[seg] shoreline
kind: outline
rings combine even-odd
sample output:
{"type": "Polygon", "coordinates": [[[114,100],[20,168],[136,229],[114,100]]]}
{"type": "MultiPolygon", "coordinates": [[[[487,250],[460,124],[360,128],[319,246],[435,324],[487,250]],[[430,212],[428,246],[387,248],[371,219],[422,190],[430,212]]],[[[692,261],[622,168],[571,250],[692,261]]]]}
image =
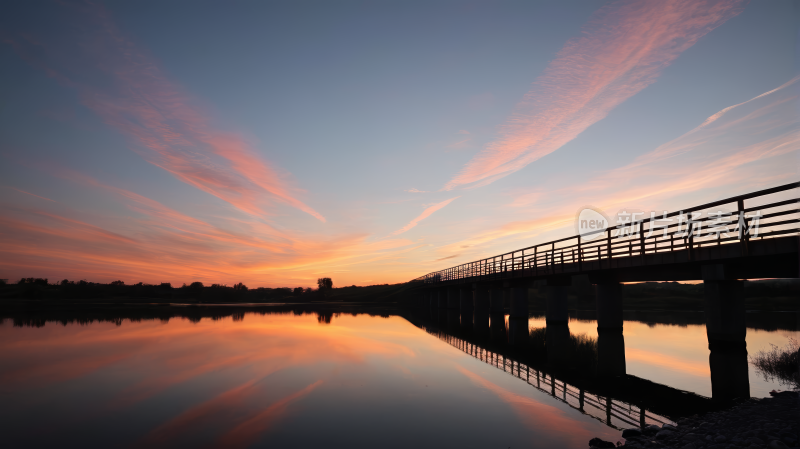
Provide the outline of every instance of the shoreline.
{"type": "Polygon", "coordinates": [[[751,398],[727,409],[689,417],[678,420],[676,426],[666,425],[662,427],[654,425],[648,426],[643,429],[627,429],[623,431],[620,447],[613,443],[597,439],[590,440],[589,447],[599,449],[619,447],[632,448],[727,449],[734,448],[773,449],[800,448],[800,392],[794,391],[770,392],[772,397],[763,399],[751,398]]]}

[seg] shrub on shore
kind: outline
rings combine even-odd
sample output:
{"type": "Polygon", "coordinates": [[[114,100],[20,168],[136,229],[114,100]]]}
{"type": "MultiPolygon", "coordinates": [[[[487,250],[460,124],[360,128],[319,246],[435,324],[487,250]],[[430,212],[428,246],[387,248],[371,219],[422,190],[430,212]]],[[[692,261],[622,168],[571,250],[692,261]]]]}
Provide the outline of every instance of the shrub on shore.
{"type": "Polygon", "coordinates": [[[800,389],[800,344],[790,336],[788,345],[783,348],[771,344],[772,348],[766,351],[762,350],[750,358],[750,362],[755,366],[760,374],[768,381],[778,380],[779,384],[789,386],[794,389],[800,389]]]}

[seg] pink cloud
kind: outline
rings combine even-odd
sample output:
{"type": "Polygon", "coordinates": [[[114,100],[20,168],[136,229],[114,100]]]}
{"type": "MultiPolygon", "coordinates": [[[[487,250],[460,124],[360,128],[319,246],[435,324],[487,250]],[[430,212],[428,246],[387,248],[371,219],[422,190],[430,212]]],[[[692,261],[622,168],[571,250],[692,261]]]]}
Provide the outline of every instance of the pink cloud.
{"type": "Polygon", "coordinates": [[[488,145],[445,185],[444,190],[450,190],[462,186],[482,186],[513,173],[564,145],[590,126],[603,118],[618,105],[656,81],[661,71],[705,34],[741,12],[743,8],[743,0],[708,1],[686,0],[655,2],[638,2],[623,0],[601,8],[584,27],[582,35],[567,42],[501,128],[499,138],[488,145]]]}
{"type": "Polygon", "coordinates": [[[501,224],[493,223],[491,227],[448,245],[439,248],[440,255],[458,251],[465,245],[472,247],[478,255],[489,246],[496,246],[501,239],[527,240],[527,244],[534,243],[530,239],[551,231],[546,237],[539,237],[543,241],[574,234],[574,219],[577,209],[586,204],[594,204],[612,214],[621,208],[637,207],[646,210],[675,210],[734,195],[794,181],[797,177],[797,155],[800,148],[800,125],[797,120],[796,104],[800,94],[800,77],[796,77],[783,85],[745,101],[725,108],[712,115],[695,128],[624,165],[607,171],[579,183],[562,185],[556,188],[539,187],[530,191],[513,193],[509,206],[526,208],[534,218],[501,224]],[[691,203],[675,200],[688,193],[692,194],[691,203]]]}
{"type": "Polygon", "coordinates": [[[261,217],[267,216],[275,203],[285,204],[307,213],[325,223],[323,216],[297,198],[297,193],[288,181],[289,175],[264,161],[244,139],[213,127],[211,119],[180,87],[169,80],[158,65],[119,30],[108,12],[101,5],[87,4],[78,6],[86,33],[82,44],[73,49],[80,57],[66,60],[61,67],[50,67],[35,58],[28,47],[41,45],[29,39],[6,40],[27,60],[63,84],[77,89],[82,103],[93,111],[106,123],[131,139],[133,149],[151,163],[167,171],[178,179],[227,202],[246,213],[261,217]],[[92,61],[78,67],[72,59],[92,61]],[[81,82],[83,78],[93,80],[92,84],[81,82]]]}
{"type": "Polygon", "coordinates": [[[35,194],[19,189],[12,187],[12,189],[18,192],[22,193],[51,202],[55,202],[54,200],[41,196],[35,194]]]}
{"type": "Polygon", "coordinates": [[[459,197],[455,197],[450,199],[446,200],[428,207],[418,216],[412,220],[404,227],[392,233],[391,235],[398,235],[403,233],[411,229],[416,226],[419,222],[423,220],[435,212],[441,209],[459,197]]]}

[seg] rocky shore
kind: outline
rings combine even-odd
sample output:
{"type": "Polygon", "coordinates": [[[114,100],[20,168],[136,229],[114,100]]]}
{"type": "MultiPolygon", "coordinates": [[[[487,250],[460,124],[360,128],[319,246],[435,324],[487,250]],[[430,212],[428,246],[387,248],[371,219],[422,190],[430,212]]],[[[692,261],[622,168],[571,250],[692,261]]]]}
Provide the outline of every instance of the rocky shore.
{"type": "Polygon", "coordinates": [[[589,442],[590,448],[602,449],[619,447],[632,448],[722,449],[754,448],[775,449],[800,448],[800,392],[771,392],[772,398],[760,399],[752,398],[728,409],[699,416],[695,415],[678,421],[677,426],[665,425],[661,427],[653,425],[640,429],[625,429],[622,434],[623,440],[616,444],[595,438],[589,442]]]}

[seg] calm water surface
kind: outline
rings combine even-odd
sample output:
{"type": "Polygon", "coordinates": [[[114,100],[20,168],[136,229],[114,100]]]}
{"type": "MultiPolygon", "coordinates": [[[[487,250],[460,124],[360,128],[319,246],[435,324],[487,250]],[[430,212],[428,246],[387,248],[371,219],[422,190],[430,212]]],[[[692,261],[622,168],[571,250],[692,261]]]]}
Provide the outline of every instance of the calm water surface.
{"type": "MultiPolygon", "coordinates": [[[[621,431],[607,425],[596,411],[578,409],[567,383],[550,382],[565,391],[553,395],[525,380],[533,371],[510,373],[480,359],[481,348],[460,343],[450,343],[396,315],[384,317],[361,314],[248,314],[216,319],[183,319],[77,323],[47,323],[42,327],[14,326],[9,318],[0,325],[0,419],[4,447],[342,447],[584,448],[593,436],[616,442],[621,431]]],[[[625,322],[625,355],[629,374],[710,396],[709,361],[704,325],[647,324],[633,320],[625,322]]],[[[796,328],[770,331],[748,329],[748,349],[752,352],[771,343],[782,345],[799,334],[796,328]]],[[[763,396],[776,386],[750,371],[751,395],[763,396]]],[[[596,323],[589,319],[572,319],[570,332],[596,335],[596,323]]],[[[545,326],[543,318],[531,317],[531,327],[545,326]]]]}

